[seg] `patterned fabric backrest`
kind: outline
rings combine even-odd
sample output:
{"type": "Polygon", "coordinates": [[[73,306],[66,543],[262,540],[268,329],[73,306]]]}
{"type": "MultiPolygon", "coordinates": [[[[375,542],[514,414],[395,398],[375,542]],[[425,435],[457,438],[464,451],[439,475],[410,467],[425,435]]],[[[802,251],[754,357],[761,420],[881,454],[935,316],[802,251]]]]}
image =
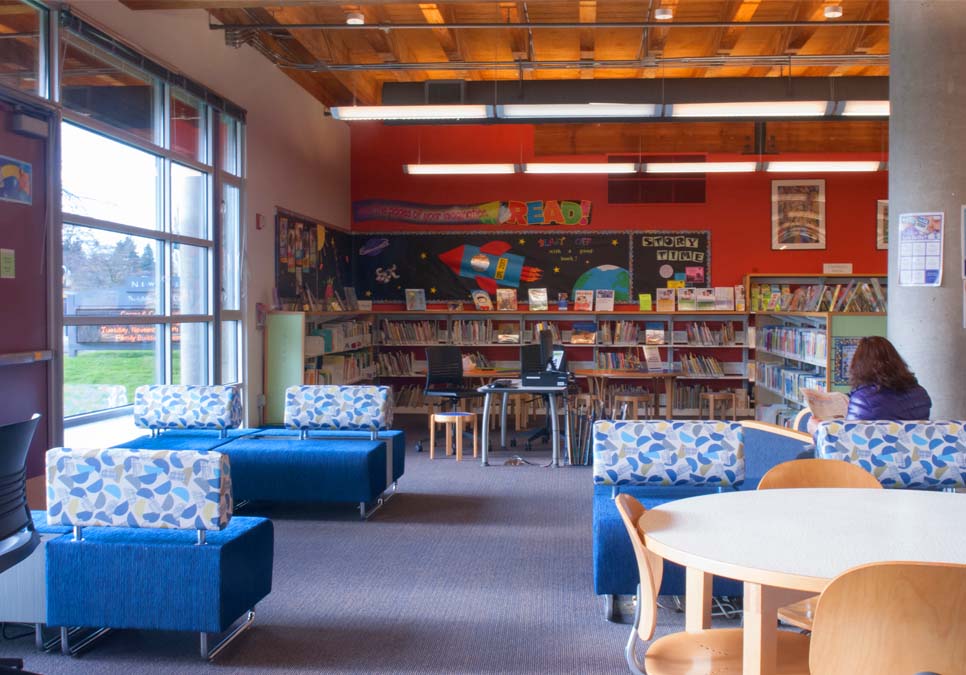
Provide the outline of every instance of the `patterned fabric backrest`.
{"type": "Polygon", "coordinates": [[[284,422],[286,427],[295,429],[358,430],[376,431],[389,429],[392,422],[391,388],[384,386],[303,385],[290,387],[286,391],[284,422]]]}
{"type": "Polygon", "coordinates": [[[742,427],[739,423],[718,421],[597,421],[593,429],[594,478],[595,484],[612,485],[629,485],[734,487],[744,482],[745,468],[742,427]]]}
{"type": "Polygon", "coordinates": [[[152,429],[206,429],[223,430],[240,426],[242,421],[242,408],[240,388],[236,385],[144,385],[136,388],[134,404],[134,421],[137,426],[152,429]]]}
{"type": "Polygon", "coordinates": [[[858,465],[871,473],[887,488],[929,488],[966,487],[966,421],[848,421],[834,420],[819,423],[815,433],[817,457],[845,460],[858,465]]]}
{"type": "Polygon", "coordinates": [[[219,530],[228,524],[233,510],[229,457],[216,451],[53,448],[46,453],[47,523],[54,525],[219,530]]]}

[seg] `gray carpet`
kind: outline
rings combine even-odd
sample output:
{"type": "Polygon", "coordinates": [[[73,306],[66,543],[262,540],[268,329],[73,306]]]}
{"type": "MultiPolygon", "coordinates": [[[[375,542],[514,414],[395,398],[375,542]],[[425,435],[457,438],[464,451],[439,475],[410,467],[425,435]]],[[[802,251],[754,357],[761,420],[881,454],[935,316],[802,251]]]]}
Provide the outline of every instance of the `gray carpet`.
{"type": "MultiPolygon", "coordinates": [[[[22,656],[30,669],[42,673],[210,673],[626,673],[622,650],[630,627],[603,621],[600,600],[592,591],[591,525],[592,481],[590,467],[494,466],[482,469],[477,462],[410,453],[398,494],[368,522],[362,523],[351,507],[254,508],[248,511],[271,516],[276,528],[273,592],[257,607],[255,626],[211,665],[198,659],[196,635],[118,630],[80,658],[34,652],[31,639],[0,641],[0,656],[22,656]]],[[[683,615],[664,611],[661,632],[683,628],[683,615]]],[[[536,451],[526,459],[546,463],[549,455],[536,451]]],[[[494,463],[500,463],[512,453],[492,453],[494,463]]]]}

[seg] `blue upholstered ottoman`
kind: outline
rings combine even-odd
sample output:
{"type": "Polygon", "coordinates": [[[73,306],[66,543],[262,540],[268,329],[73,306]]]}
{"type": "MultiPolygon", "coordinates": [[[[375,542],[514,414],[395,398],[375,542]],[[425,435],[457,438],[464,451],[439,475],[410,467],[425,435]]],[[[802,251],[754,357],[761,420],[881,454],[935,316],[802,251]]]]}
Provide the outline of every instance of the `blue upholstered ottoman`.
{"type": "MultiPolygon", "coordinates": [[[[382,430],[377,432],[377,440],[385,441],[392,454],[392,481],[396,481],[403,475],[405,468],[405,458],[406,442],[404,430],[382,430]]],[[[309,439],[354,440],[371,441],[371,432],[360,430],[317,430],[313,429],[306,432],[309,439]]],[[[254,437],[263,439],[270,438],[286,438],[299,439],[300,430],[277,428],[263,428],[254,430],[254,437]]]]}
{"type": "Polygon", "coordinates": [[[84,528],[82,541],[74,541],[71,534],[57,538],[47,543],[47,622],[50,626],[177,630],[214,633],[222,632],[271,592],[274,533],[271,521],[258,517],[234,517],[222,531],[208,531],[206,545],[198,546],[195,531],[128,528],[84,528]]]}
{"type": "Polygon", "coordinates": [[[228,455],[231,465],[234,500],[286,502],[352,502],[366,504],[377,500],[391,483],[387,480],[386,441],[314,439],[241,437],[223,446],[218,450],[228,455]]]}
{"type": "Polygon", "coordinates": [[[201,429],[172,429],[163,431],[157,435],[145,435],[112,447],[121,448],[155,450],[214,450],[237,438],[254,434],[260,429],[230,429],[225,431],[201,429]]]}

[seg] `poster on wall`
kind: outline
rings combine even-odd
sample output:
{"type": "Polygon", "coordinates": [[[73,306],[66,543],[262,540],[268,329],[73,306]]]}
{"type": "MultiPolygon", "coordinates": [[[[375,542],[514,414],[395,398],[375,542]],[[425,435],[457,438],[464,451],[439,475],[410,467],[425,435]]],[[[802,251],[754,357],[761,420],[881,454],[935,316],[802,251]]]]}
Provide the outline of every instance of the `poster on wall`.
{"type": "Polygon", "coordinates": [[[882,250],[888,250],[888,200],[877,200],[876,229],[876,248],[882,250]]]}
{"type": "Polygon", "coordinates": [[[572,299],[576,290],[609,289],[615,291],[615,302],[629,302],[632,296],[631,281],[632,258],[627,233],[593,232],[526,231],[511,234],[474,232],[442,233],[388,233],[354,234],[352,238],[355,263],[355,286],[360,299],[379,301],[401,301],[406,288],[425,288],[427,302],[469,300],[472,290],[484,290],[493,298],[498,288],[519,288],[519,296],[525,299],[529,288],[545,289],[550,298],[565,292],[572,299]]]}
{"type": "Polygon", "coordinates": [[[856,350],[862,337],[834,336],[832,339],[832,369],[831,384],[834,386],[847,386],[850,384],[849,377],[849,369],[856,350]]]}
{"type": "Polygon", "coordinates": [[[772,250],[826,249],[825,206],[825,181],[821,179],[815,180],[772,180],[772,250]]]}
{"type": "Polygon", "coordinates": [[[944,212],[926,212],[901,214],[898,219],[898,231],[899,235],[898,250],[899,286],[924,286],[935,287],[941,285],[944,229],[944,212]]]}
{"type": "Polygon", "coordinates": [[[0,155],[0,200],[28,205],[32,205],[32,164],[12,158],[0,155]]]}
{"type": "Polygon", "coordinates": [[[710,231],[651,231],[633,233],[634,276],[633,285],[635,292],[655,294],[656,289],[677,286],[711,286],[710,245],[710,231]]]}
{"type": "Polygon", "coordinates": [[[320,309],[329,309],[331,298],[344,299],[344,288],[351,285],[351,236],[347,233],[307,218],[280,210],[276,213],[276,288],[279,301],[290,301],[301,300],[320,309]]]}
{"type": "Polygon", "coordinates": [[[569,200],[493,201],[479,204],[463,205],[436,205],[377,199],[353,202],[353,222],[382,221],[422,225],[499,225],[513,227],[538,227],[556,225],[585,227],[591,223],[591,202],[587,200],[569,200]]]}

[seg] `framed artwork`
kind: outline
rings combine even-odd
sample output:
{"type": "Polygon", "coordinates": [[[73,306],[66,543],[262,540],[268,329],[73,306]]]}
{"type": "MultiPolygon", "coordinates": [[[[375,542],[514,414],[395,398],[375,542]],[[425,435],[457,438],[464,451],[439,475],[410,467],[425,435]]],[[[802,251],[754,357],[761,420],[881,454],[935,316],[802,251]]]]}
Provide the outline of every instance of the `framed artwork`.
{"type": "Polygon", "coordinates": [[[877,200],[876,225],[876,248],[882,250],[888,249],[888,200],[877,200]]]}
{"type": "Polygon", "coordinates": [[[849,369],[856,350],[861,338],[848,336],[833,336],[833,340],[831,384],[834,386],[849,386],[849,369]]]}
{"type": "Polygon", "coordinates": [[[825,206],[825,181],[821,179],[814,180],[772,180],[772,250],[826,249],[825,206]]]}

